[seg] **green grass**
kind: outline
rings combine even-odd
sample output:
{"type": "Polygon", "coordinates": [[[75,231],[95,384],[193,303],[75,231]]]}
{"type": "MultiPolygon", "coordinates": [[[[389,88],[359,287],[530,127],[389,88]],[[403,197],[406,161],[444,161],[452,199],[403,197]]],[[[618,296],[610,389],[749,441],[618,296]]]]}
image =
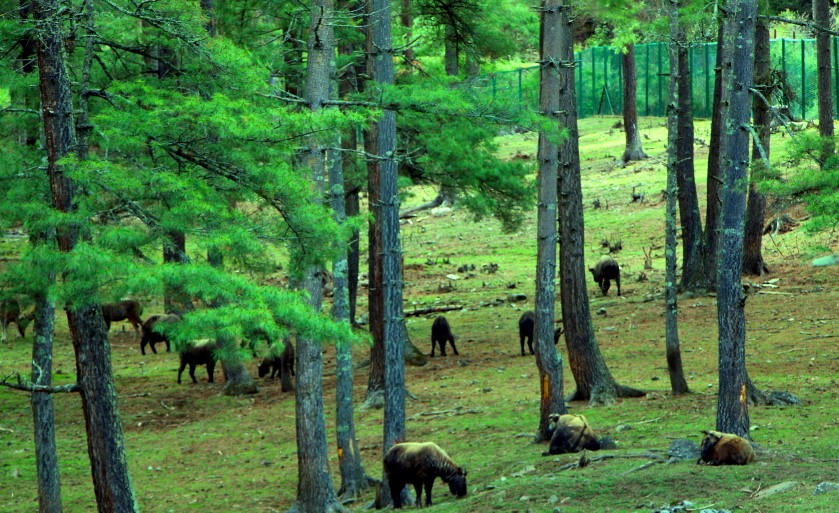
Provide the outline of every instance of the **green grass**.
{"type": "MultiPolygon", "coordinates": [[[[567,513],[647,511],[686,499],[698,506],[753,512],[835,511],[839,494],[811,495],[819,481],[839,481],[837,448],[839,359],[835,351],[839,297],[835,268],[812,269],[805,263],[817,246],[839,249],[836,233],[807,235],[801,229],[764,240],[764,253],[779,288],[748,296],[747,356],[750,375],[760,388],[788,390],[805,400],[799,407],[754,407],[749,412],[759,459],[751,466],[715,468],[686,463],[638,468],[649,461],[641,454],[663,454],[674,437],[700,440],[700,430],[714,427],[716,411],[716,308],[714,296],[680,297],[680,332],[685,370],[692,395],[671,397],[664,353],[663,302],[663,205],[658,195],[664,184],[664,120],[643,118],[640,124],[649,160],[623,167],[616,162],[622,151],[623,131],[612,128],[618,118],[594,118],[580,121],[587,262],[596,260],[602,238],[622,238],[624,249],[616,257],[624,269],[623,298],[600,296],[593,282],[587,284],[593,312],[603,307],[607,315],[593,318],[596,335],[611,372],[620,382],[647,390],[647,396],[600,408],[571,402],[570,412],[585,414],[595,429],[618,440],[617,458],[595,461],[583,469],[559,470],[579,455],[540,456],[547,446],[532,443],[539,407],[538,371],[531,357],[520,358],[516,321],[524,310],[532,308],[535,258],[535,213],[516,233],[504,234],[495,220],[473,224],[459,209],[439,217],[425,211],[401,227],[405,256],[406,307],[461,303],[465,310],[445,313],[458,337],[459,357],[434,358],[425,368],[407,368],[407,387],[417,398],[407,401],[407,435],[410,440],[433,440],[469,471],[469,496],[455,501],[441,482],[435,486],[434,511],[562,512],[567,513]],[[753,492],[786,481],[799,482],[793,489],[761,500],[753,492]],[[653,248],[653,269],[644,271],[642,247],[653,248]],[[648,198],[641,204],[629,202],[633,185],[648,198]],[[494,274],[481,272],[482,264],[498,264],[494,274]],[[509,302],[509,294],[526,294],[527,301],[509,302]],[[457,272],[463,264],[474,264],[475,271],[457,272]],[[600,198],[605,208],[593,209],[593,199],[600,198]],[[636,280],[643,270],[649,280],[636,280]]],[[[131,473],[143,512],[228,511],[272,512],[286,510],[295,500],[297,469],[293,395],[280,393],[278,382],[262,381],[259,394],[244,398],[220,397],[220,384],[209,385],[201,368],[199,385],[176,385],[176,354],[140,355],[132,332],[117,323],[112,329],[113,362],[131,473]]],[[[0,393],[0,512],[35,512],[37,496],[30,409],[27,395],[4,389],[0,393]]],[[[95,510],[78,396],[56,395],[58,445],[65,512],[80,513],[95,510]]],[[[355,417],[363,461],[369,474],[380,477],[382,411],[358,410],[355,417]]],[[[0,374],[29,371],[31,336],[0,347],[0,374]]],[[[59,315],[55,362],[59,384],[74,380],[73,353],[65,323],[59,315]]],[[[324,353],[326,419],[330,452],[334,452],[334,353],[329,346],[324,353]]],[[[501,156],[527,156],[535,167],[535,135],[519,133],[499,140],[501,156]]],[[[408,331],[415,345],[428,352],[431,318],[408,317],[408,331]]],[[[706,147],[697,144],[697,182],[704,203],[706,147]]],[[[355,370],[355,404],[362,402],[366,386],[366,369],[355,370]]],[[[433,189],[417,188],[407,205],[419,204],[435,194],[433,189]]],[[[574,387],[563,344],[565,393],[574,387]]],[[[783,162],[781,147],[789,138],[774,139],[773,157],[783,162]]],[[[697,138],[707,142],[708,121],[698,121],[697,138]]],[[[350,508],[359,509],[373,498],[370,491],[350,508]]],[[[366,358],[368,349],[357,347],[356,362],[366,358]]],[[[337,483],[337,458],[331,454],[331,469],[337,483]]],[[[150,304],[145,315],[158,311],[150,304]]]]}

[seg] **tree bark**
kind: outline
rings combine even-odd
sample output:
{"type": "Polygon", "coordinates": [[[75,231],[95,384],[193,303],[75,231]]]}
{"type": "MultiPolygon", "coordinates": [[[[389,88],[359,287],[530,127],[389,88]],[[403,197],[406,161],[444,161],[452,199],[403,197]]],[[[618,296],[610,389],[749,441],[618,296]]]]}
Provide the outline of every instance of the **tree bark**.
{"type": "MultiPolygon", "coordinates": [[[[82,305],[67,304],[67,316],[76,358],[77,381],[80,388],[94,488],[99,513],[134,512],[138,509],[131,484],[126,461],[124,440],[110,360],[110,348],[100,307],[94,303],[82,305]]],[[[74,198],[74,185],[60,161],[76,150],[76,139],[70,81],[65,65],[64,38],[62,31],[62,3],[55,0],[34,0],[32,4],[39,41],[37,50],[43,125],[52,208],[65,214],[75,211],[74,198]]],[[[77,244],[80,231],[78,224],[62,227],[57,234],[58,250],[70,253],[77,244]]]]}
{"type": "Polygon", "coordinates": [[[689,45],[684,38],[677,48],[679,69],[678,88],[676,159],[676,179],[680,225],[682,233],[682,272],[680,288],[687,291],[695,291],[706,287],[708,274],[704,265],[701,215],[695,178],[694,157],[694,130],[692,96],[692,80],[688,58],[689,45]]]}
{"type": "Polygon", "coordinates": [[[749,93],[753,80],[755,23],[757,12],[755,0],[734,0],[728,4],[724,15],[725,25],[722,66],[723,96],[721,101],[723,126],[721,146],[722,201],[720,219],[720,257],[717,270],[719,349],[719,393],[717,413],[717,430],[749,438],[749,422],[745,358],[746,321],[745,316],[745,297],[742,289],[741,274],[743,251],[743,233],[748,182],[749,148],[750,135],[747,129],[750,118],[751,100],[749,93]]]}
{"type": "MultiPolygon", "coordinates": [[[[60,477],[55,437],[55,415],[52,395],[48,393],[32,393],[31,398],[34,426],[34,432],[38,486],[39,513],[61,513],[62,507],[60,488],[60,477]]],[[[49,387],[52,383],[52,349],[54,337],[54,325],[55,307],[44,294],[38,294],[35,298],[35,315],[32,366],[32,384],[49,387]]]]}
{"type": "MultiPolygon", "coordinates": [[[[822,138],[822,144],[819,162],[822,168],[829,158],[833,156],[835,150],[833,118],[833,98],[832,79],[833,69],[831,63],[831,37],[828,32],[821,30],[816,30],[816,48],[819,133],[822,138]]],[[[831,0],[813,0],[812,4],[813,10],[813,21],[821,27],[831,27],[831,0]]]]}
{"type": "MultiPolygon", "coordinates": [[[[296,403],[295,407],[298,459],[298,477],[297,500],[288,511],[298,513],[343,512],[348,511],[339,503],[329,469],[324,413],[322,375],[323,367],[321,342],[316,338],[298,337],[296,354],[297,372],[296,403]]],[[[313,111],[318,111],[329,98],[330,71],[334,70],[335,46],[333,30],[334,16],[334,0],[313,0],[311,4],[305,98],[308,107],[313,111]]],[[[324,194],[326,175],[326,149],[316,136],[310,136],[306,162],[312,171],[314,202],[321,202],[324,194]]],[[[313,312],[319,313],[322,307],[322,270],[317,265],[307,264],[302,282],[303,289],[308,293],[313,312]]]]}
{"type": "Polygon", "coordinates": [[[412,0],[401,0],[400,15],[400,22],[405,31],[405,39],[404,43],[405,47],[403,54],[404,59],[409,66],[414,60],[414,52],[412,44],[413,34],[413,18],[412,0]]]}
{"type": "MultiPolygon", "coordinates": [[[[560,92],[559,121],[569,132],[559,147],[559,170],[558,193],[560,253],[560,283],[562,312],[569,363],[577,388],[568,400],[588,400],[591,405],[612,403],[617,397],[644,395],[641,391],[618,385],[609,372],[596,340],[590,316],[588,293],[585,285],[586,271],[584,263],[584,230],[578,137],[574,67],[564,65],[560,70],[560,92]]],[[[560,54],[562,62],[573,62],[573,40],[567,5],[562,2],[559,22],[560,54]]]]}
{"type": "Polygon", "coordinates": [[[724,23],[720,22],[718,28],[718,39],[715,72],[716,76],[715,81],[707,173],[706,208],[706,214],[702,255],[705,262],[704,267],[708,272],[704,273],[705,279],[704,288],[710,291],[717,291],[716,273],[711,271],[717,268],[718,257],[720,192],[719,193],[722,114],[722,64],[723,39],[725,35],[724,23]]]}
{"type": "MultiPolygon", "coordinates": [[[[537,215],[537,253],[534,339],[536,343],[536,361],[540,377],[540,417],[535,439],[538,443],[549,438],[548,431],[549,416],[554,413],[563,414],[567,412],[564,402],[561,355],[554,344],[554,307],[556,295],[557,198],[558,148],[550,133],[540,133],[538,147],[539,173],[539,197],[537,215]]],[[[561,55],[559,46],[560,2],[556,0],[543,0],[541,8],[540,109],[543,116],[551,121],[553,126],[560,127],[558,122],[560,83],[559,72],[561,61],[561,55]]]]}
{"type": "Polygon", "coordinates": [[[669,52],[670,68],[669,87],[670,99],[667,111],[668,144],[667,193],[665,219],[665,322],[666,356],[672,392],[675,396],[689,392],[682,365],[678,328],[678,318],[676,272],[676,249],[677,244],[676,223],[676,207],[678,191],[677,167],[679,162],[678,141],[680,133],[680,102],[682,75],[686,72],[685,63],[680,57],[681,49],[687,45],[679,18],[678,9],[680,5],[680,0],[670,0],[670,35],[669,52]]]}
{"type": "Polygon", "coordinates": [[[637,73],[634,44],[628,44],[621,56],[623,83],[623,117],[626,142],[625,150],[622,156],[623,163],[642,160],[649,157],[643,150],[638,124],[637,103],[637,73]]]}
{"type": "Polygon", "coordinates": [[[454,33],[454,28],[450,25],[446,25],[445,30],[444,55],[444,67],[447,76],[453,76],[455,77],[459,75],[459,46],[454,33]]]}
{"type": "MultiPolygon", "coordinates": [[[[757,184],[766,170],[768,162],[763,161],[763,154],[768,160],[770,153],[770,109],[763,99],[756,95],[753,102],[753,115],[754,127],[759,139],[754,142],[752,149],[752,165],[748,196],[744,239],[743,274],[761,276],[769,271],[762,255],[762,240],[766,201],[765,195],[758,191],[757,184]]],[[[761,18],[756,21],[755,44],[754,78],[756,89],[762,92],[765,98],[769,98],[769,85],[771,68],[770,57],[770,34],[768,25],[761,18]]]]}

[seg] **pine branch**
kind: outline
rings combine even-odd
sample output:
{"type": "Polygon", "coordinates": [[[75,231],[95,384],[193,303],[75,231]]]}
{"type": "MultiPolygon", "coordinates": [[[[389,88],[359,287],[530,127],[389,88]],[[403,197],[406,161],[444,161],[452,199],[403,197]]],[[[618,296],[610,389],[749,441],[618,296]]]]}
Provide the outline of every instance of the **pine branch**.
{"type": "Polygon", "coordinates": [[[0,386],[17,390],[26,391],[36,393],[73,393],[81,391],[81,386],[75,383],[61,386],[54,386],[36,385],[23,378],[20,373],[14,373],[7,376],[0,382],[0,386]],[[8,381],[14,376],[16,379],[16,383],[8,381]]]}

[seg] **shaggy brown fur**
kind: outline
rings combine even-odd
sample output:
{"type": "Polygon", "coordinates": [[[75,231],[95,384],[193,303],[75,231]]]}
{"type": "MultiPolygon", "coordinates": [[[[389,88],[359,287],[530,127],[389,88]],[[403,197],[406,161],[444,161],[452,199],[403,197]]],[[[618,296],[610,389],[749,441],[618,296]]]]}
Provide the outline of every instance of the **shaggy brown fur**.
{"type": "Polygon", "coordinates": [[[416,504],[421,506],[421,494],[424,486],[426,495],[426,505],[432,505],[432,489],[434,480],[439,477],[449,485],[450,492],[457,497],[463,497],[467,494],[466,471],[456,465],[446,453],[439,446],[432,442],[404,442],[393,445],[384,456],[384,469],[387,477],[394,508],[401,508],[401,493],[406,484],[413,484],[416,491],[416,504]]]}
{"type": "Polygon", "coordinates": [[[166,315],[152,315],[143,322],[141,326],[142,333],[141,342],[141,354],[145,355],[145,346],[149,345],[153,353],[156,353],[155,345],[159,342],[165,342],[168,353],[170,350],[170,341],[168,336],[155,330],[156,324],[173,324],[180,321],[180,317],[174,314],[166,315]]]}
{"type": "Polygon", "coordinates": [[[599,437],[589,424],[585,416],[568,414],[561,415],[552,413],[549,417],[549,426],[548,430],[551,435],[550,447],[548,455],[578,452],[584,449],[595,451],[600,449],[599,437]]]}
{"type": "Polygon", "coordinates": [[[2,324],[2,340],[9,343],[10,348],[12,344],[7,335],[7,329],[9,324],[16,323],[20,338],[25,338],[25,331],[28,325],[34,316],[34,312],[22,315],[19,302],[13,298],[12,299],[0,300],[0,324],[2,324]]]}
{"type": "MultiPolygon", "coordinates": [[[[533,344],[535,325],[535,312],[531,311],[528,311],[523,313],[518,322],[521,348],[521,355],[525,356],[524,346],[526,341],[531,355],[534,355],[533,344]]],[[[562,327],[557,327],[554,332],[554,344],[556,345],[562,333],[562,327]]]]}
{"type": "Polygon", "coordinates": [[[593,268],[589,268],[594,280],[599,286],[603,295],[607,295],[610,287],[610,280],[614,279],[616,282],[618,296],[621,296],[620,273],[620,268],[617,262],[609,255],[603,255],[598,261],[593,268]]]}
{"type": "Polygon", "coordinates": [[[714,431],[702,431],[705,435],[701,445],[700,457],[697,461],[697,464],[704,463],[710,465],[744,465],[754,461],[755,457],[754,449],[749,441],[736,435],[714,431]]]}
{"type": "Polygon", "coordinates": [[[432,343],[432,350],[430,356],[434,356],[436,345],[439,345],[441,356],[446,356],[446,343],[449,342],[455,355],[459,355],[459,354],[455,345],[455,336],[452,332],[448,322],[444,316],[439,316],[434,320],[432,327],[431,339],[432,343]]]}
{"type": "Polygon", "coordinates": [[[143,322],[141,318],[143,309],[140,303],[134,300],[122,300],[115,303],[106,303],[101,305],[104,320],[106,325],[106,329],[109,330],[112,322],[127,320],[131,323],[135,331],[135,337],[143,322]]]}
{"type": "Polygon", "coordinates": [[[180,363],[177,381],[180,385],[183,370],[189,365],[189,374],[194,384],[198,382],[194,374],[196,365],[206,365],[208,374],[208,382],[213,384],[213,375],[216,362],[215,353],[219,348],[218,344],[213,340],[203,340],[191,342],[181,349],[179,353],[180,357],[180,363]]]}

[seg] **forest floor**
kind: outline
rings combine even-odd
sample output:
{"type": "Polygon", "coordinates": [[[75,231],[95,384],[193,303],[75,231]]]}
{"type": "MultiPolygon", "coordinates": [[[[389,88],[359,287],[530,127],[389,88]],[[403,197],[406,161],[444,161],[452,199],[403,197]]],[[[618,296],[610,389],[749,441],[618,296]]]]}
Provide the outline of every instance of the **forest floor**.
{"type": "MultiPolygon", "coordinates": [[[[560,512],[564,513],[650,511],[687,500],[695,507],[767,513],[795,511],[836,512],[839,491],[814,496],[815,486],[824,481],[839,482],[839,293],[837,268],[812,268],[809,259],[839,247],[837,233],[808,234],[801,228],[763,239],[764,253],[771,275],[743,278],[751,286],[747,302],[747,362],[750,375],[760,389],[789,391],[804,402],[798,406],[750,408],[752,436],[758,450],[757,462],[744,467],[709,467],[687,462],[660,465],[672,440],[683,437],[699,443],[702,429],[714,429],[716,412],[717,352],[716,304],[713,295],[678,298],[683,363],[691,393],[681,397],[671,396],[664,347],[663,286],[663,208],[665,127],[662,119],[644,118],[640,124],[650,159],[624,167],[617,162],[623,148],[623,132],[613,127],[618,118],[599,118],[580,121],[586,236],[586,261],[591,265],[601,252],[601,240],[621,239],[622,295],[601,296],[594,282],[587,282],[597,340],[613,375],[619,382],[646,390],[646,396],[596,408],[580,402],[569,403],[571,413],[584,413],[598,433],[616,438],[619,450],[588,454],[592,462],[583,469],[561,469],[580,455],[542,456],[547,446],[533,443],[539,412],[538,371],[533,357],[520,357],[516,320],[533,306],[535,250],[535,212],[520,230],[506,235],[494,219],[474,223],[463,210],[425,212],[401,225],[405,260],[405,310],[458,303],[464,309],[445,313],[457,337],[459,356],[435,357],[424,367],[407,367],[407,436],[412,441],[435,441],[468,471],[469,495],[456,501],[439,480],[434,488],[434,511],[560,512]],[[643,202],[630,202],[632,188],[646,196],[643,202]],[[652,269],[644,269],[644,249],[652,254],[652,269]]],[[[241,398],[221,397],[221,372],[210,385],[202,367],[196,373],[200,383],[176,385],[177,353],[142,354],[127,322],[111,328],[112,357],[132,479],[142,512],[285,512],[296,498],[297,468],[293,393],[280,393],[278,380],[259,379],[259,393],[241,398]]],[[[29,396],[3,388],[0,397],[0,512],[37,512],[37,488],[29,396]]],[[[64,393],[54,398],[64,511],[70,513],[95,511],[79,396],[64,393]]],[[[370,476],[381,477],[382,410],[356,410],[356,425],[364,465],[370,476]]],[[[0,345],[0,376],[30,372],[31,332],[23,342],[10,333],[13,346],[0,345]]],[[[59,317],[54,359],[57,385],[74,381],[73,353],[64,321],[59,317]]],[[[334,349],[327,345],[323,355],[326,419],[330,448],[334,446],[334,349]]],[[[535,162],[535,134],[500,137],[500,154],[535,162]]],[[[409,333],[415,345],[428,352],[431,317],[408,316],[409,333]]],[[[704,185],[707,121],[697,125],[697,181],[704,201],[704,185]]],[[[354,404],[361,405],[366,390],[366,368],[355,370],[354,404]]],[[[434,192],[419,186],[404,204],[418,204],[434,192]]],[[[563,343],[565,393],[575,388],[563,343]]],[[[372,490],[347,507],[360,510],[374,498],[372,490]]],[[[331,448],[331,471],[338,488],[337,457],[331,448]]],[[[784,142],[779,135],[772,152],[782,160],[784,142]]],[[[356,347],[355,362],[368,358],[368,347],[356,347]]],[[[146,306],[146,316],[159,310],[159,305],[146,306]]],[[[255,376],[257,362],[248,363],[255,376]]]]}

